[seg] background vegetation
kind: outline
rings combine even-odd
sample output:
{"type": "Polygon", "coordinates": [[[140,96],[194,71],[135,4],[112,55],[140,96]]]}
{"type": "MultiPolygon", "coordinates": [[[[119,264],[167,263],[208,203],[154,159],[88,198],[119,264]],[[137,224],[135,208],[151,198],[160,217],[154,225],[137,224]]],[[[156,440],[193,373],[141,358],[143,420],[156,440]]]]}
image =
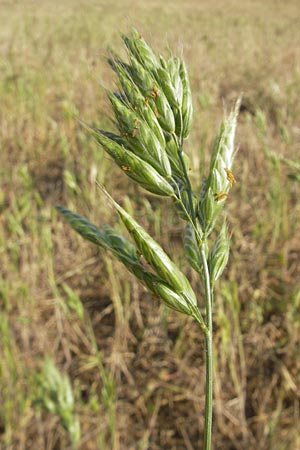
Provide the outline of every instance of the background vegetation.
{"type": "Polygon", "coordinates": [[[72,434],[68,428],[71,416],[63,416],[48,403],[45,387],[50,358],[62,374],[68,374],[75,402],[74,422],[79,418],[81,429],[79,449],[178,450],[199,448],[203,429],[204,389],[203,341],[196,323],[168,310],[149,296],[121,266],[78,237],[57,215],[53,206],[62,203],[97,222],[115,223],[117,218],[95,186],[96,178],[110,190],[186,269],[201,299],[197,277],[188,269],[181,250],[182,224],[171,205],[141,191],[124,177],[72,117],[77,112],[85,121],[109,128],[109,108],[101,84],[112,87],[111,73],[104,60],[107,44],[122,48],[118,33],[135,25],[155,48],[166,54],[169,46],[175,52],[183,47],[193,90],[195,113],[192,133],[186,145],[192,162],[191,176],[197,181],[205,171],[213,139],[223,114],[223,104],[230,106],[242,90],[244,97],[238,127],[239,153],[235,162],[236,184],[227,203],[233,243],[229,267],[217,290],[214,324],[215,328],[214,449],[296,450],[300,448],[300,366],[299,351],[300,307],[300,167],[290,162],[300,160],[300,36],[298,0],[243,0],[214,0],[114,1],[6,1],[0,2],[0,148],[1,152],[0,231],[0,446],[1,450],[70,449],[72,434]]]}

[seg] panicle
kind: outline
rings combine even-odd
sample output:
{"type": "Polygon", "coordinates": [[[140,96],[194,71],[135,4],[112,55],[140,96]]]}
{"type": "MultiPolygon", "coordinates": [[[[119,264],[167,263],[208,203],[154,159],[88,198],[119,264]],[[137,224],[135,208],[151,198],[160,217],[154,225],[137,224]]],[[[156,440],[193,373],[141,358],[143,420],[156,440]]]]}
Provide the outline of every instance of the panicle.
{"type": "MultiPolygon", "coordinates": [[[[115,120],[120,136],[113,133],[102,131],[101,134],[123,148],[123,150],[112,148],[112,144],[98,135],[98,140],[123,170],[128,165],[124,161],[129,158],[128,153],[132,153],[145,162],[145,167],[148,171],[148,163],[156,173],[166,180],[163,195],[171,195],[170,185],[176,184],[176,178],[182,184],[186,184],[186,172],[189,166],[189,160],[182,148],[182,140],[187,137],[191,127],[193,109],[189,81],[183,59],[173,56],[166,61],[162,56],[158,58],[136,29],[132,29],[131,34],[122,36],[128,55],[128,62],[124,61],[111,50],[108,58],[108,62],[118,77],[118,86],[120,90],[107,93],[115,116],[115,120]]],[[[127,175],[139,183],[146,189],[149,184],[136,173],[131,163],[127,175]]],[[[153,193],[158,193],[157,187],[152,187],[149,191],[153,193]]]]}

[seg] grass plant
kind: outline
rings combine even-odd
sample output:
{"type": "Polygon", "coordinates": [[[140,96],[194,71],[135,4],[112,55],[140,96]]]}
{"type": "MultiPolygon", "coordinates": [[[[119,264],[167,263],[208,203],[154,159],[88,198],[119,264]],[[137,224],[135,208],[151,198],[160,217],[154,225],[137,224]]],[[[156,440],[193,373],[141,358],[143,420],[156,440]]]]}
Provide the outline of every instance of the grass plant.
{"type": "Polygon", "coordinates": [[[208,175],[209,160],[217,125],[223,118],[222,104],[230,105],[244,91],[237,130],[237,142],[241,143],[234,171],[236,182],[226,205],[228,227],[232,231],[229,263],[223,273],[214,302],[214,402],[213,443],[215,450],[294,450],[300,448],[300,394],[299,335],[300,223],[299,180],[300,54],[299,1],[277,2],[266,0],[262,2],[228,0],[224,9],[224,1],[166,0],[161,3],[142,0],[134,5],[128,0],[115,0],[113,8],[104,1],[93,2],[44,0],[37,3],[6,0],[0,6],[0,155],[0,448],[5,450],[70,449],[70,437],[54,414],[38,408],[32,400],[36,387],[31,373],[40,373],[42,360],[52,359],[60,373],[67,374],[71,382],[81,429],[80,450],[195,449],[201,447],[204,425],[205,362],[204,339],[197,322],[187,315],[179,314],[155,299],[121,263],[75,234],[53,209],[53,204],[62,204],[74,211],[79,211],[93,223],[109,223],[123,235],[122,223],[116,224],[116,214],[100,196],[95,179],[106,188],[130,215],[155,239],[187,276],[200,302],[204,301],[204,292],[197,273],[187,262],[182,244],[185,224],[171,201],[142,190],[120,171],[92,137],[73,118],[77,114],[100,129],[110,130],[108,101],[96,81],[111,87],[112,72],[101,56],[112,41],[117,53],[122,53],[118,30],[125,30],[134,23],[158,52],[169,56],[165,43],[169,42],[176,54],[181,54],[182,41],[193,97],[193,126],[183,148],[190,159],[189,177],[195,192],[200,193],[199,181],[208,175]],[[268,151],[280,161],[275,163],[268,151]]]}
{"type": "Polygon", "coordinates": [[[79,420],[74,411],[75,406],[75,402],[72,387],[69,379],[67,375],[60,372],[57,368],[52,360],[48,359],[44,363],[42,370],[34,376],[36,388],[34,399],[35,404],[44,409],[56,415],[59,419],[63,427],[68,433],[72,445],[72,449],[76,450],[80,437],[80,425],[79,420]]]}
{"type": "Polygon", "coordinates": [[[213,146],[208,175],[202,181],[200,194],[194,191],[189,176],[189,159],[184,150],[184,144],[191,130],[193,111],[191,91],[186,67],[182,58],[172,56],[166,60],[162,55],[158,58],[137,30],[133,29],[131,35],[123,35],[123,41],[127,49],[128,62],[112,52],[107,59],[118,78],[118,90],[107,92],[114,114],[114,120],[118,134],[91,127],[91,131],[99,143],[125,174],[143,188],[151,193],[172,199],[182,219],[186,222],[185,247],[188,262],[198,274],[204,286],[204,299],[198,299],[185,275],[146,230],[101,187],[110,205],[120,217],[131,237],[132,242],[105,223],[100,229],[85,218],[59,205],[57,209],[74,229],[84,238],[109,251],[155,295],[169,307],[194,318],[198,323],[205,338],[206,370],[204,450],[212,449],[213,360],[213,318],[214,288],[228,261],[230,243],[226,220],[219,227],[216,236],[211,237],[230,191],[236,181],[232,172],[233,159],[235,154],[234,139],[240,99],[234,109],[223,121],[213,146]]]}

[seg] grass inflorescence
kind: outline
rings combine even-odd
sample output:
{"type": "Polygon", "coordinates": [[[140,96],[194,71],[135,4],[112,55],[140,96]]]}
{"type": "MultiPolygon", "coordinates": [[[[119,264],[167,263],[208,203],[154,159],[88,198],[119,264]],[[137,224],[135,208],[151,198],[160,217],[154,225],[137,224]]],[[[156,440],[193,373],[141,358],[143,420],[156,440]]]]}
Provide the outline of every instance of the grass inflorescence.
{"type": "MultiPolygon", "coordinates": [[[[111,87],[111,72],[101,57],[104,48],[113,41],[116,51],[120,49],[117,27],[128,29],[128,17],[142,29],[146,39],[168,59],[167,40],[173,50],[182,42],[193,96],[194,116],[192,130],[184,148],[190,159],[190,178],[199,193],[198,180],[207,175],[210,153],[218,124],[222,118],[222,103],[229,105],[244,91],[237,131],[240,149],[232,171],[236,181],[225,201],[231,238],[231,257],[220,282],[216,284],[214,327],[215,331],[214,444],[217,449],[250,448],[279,450],[299,447],[299,257],[299,187],[297,163],[299,159],[299,27],[296,19],[299,7],[296,0],[274,6],[271,0],[262,3],[229,1],[225,10],[223,2],[165,2],[161,10],[152,2],[141,2],[133,8],[126,0],[110,8],[100,2],[84,7],[74,0],[63,3],[44,1],[39,4],[4,2],[0,15],[1,166],[0,219],[1,387],[0,446],[7,449],[68,448],[71,440],[56,415],[36,407],[32,373],[39,373],[43,360],[51,356],[60,372],[69,374],[81,427],[79,447],[86,450],[136,448],[197,448],[203,433],[204,385],[203,341],[195,322],[154,300],[123,266],[77,237],[53,212],[53,204],[60,203],[80,212],[99,226],[99,221],[111,224],[119,234],[125,233],[121,224],[116,225],[116,215],[99,194],[94,179],[104,184],[122,206],[143,225],[187,275],[196,294],[202,292],[195,272],[187,267],[182,250],[183,223],[163,199],[142,192],[111,161],[73,118],[77,113],[90,124],[97,119],[97,128],[108,130],[111,124],[102,112],[109,109],[103,90],[98,88],[94,78],[111,87]]],[[[173,160],[171,168],[180,172],[173,160]]]]}
{"type": "Polygon", "coordinates": [[[137,30],[133,29],[130,35],[123,35],[122,39],[127,49],[127,61],[112,53],[108,61],[118,78],[118,86],[120,90],[107,92],[114,114],[114,121],[118,134],[90,127],[91,132],[102,147],[126,175],[147,191],[162,197],[168,197],[174,201],[187,227],[185,244],[188,260],[199,275],[203,283],[204,299],[198,299],[187,278],[159,245],[135,219],[127,212],[102,188],[113,207],[117,212],[132,238],[132,243],[107,225],[98,228],[83,217],[61,206],[56,206],[58,210],[72,227],[84,238],[103,248],[107,249],[155,295],[172,309],[192,317],[198,322],[205,339],[206,368],[203,446],[204,450],[212,450],[213,378],[213,310],[214,284],[223,272],[228,260],[230,243],[225,219],[216,239],[212,243],[210,237],[231,188],[236,181],[231,170],[235,153],[234,139],[241,98],[237,101],[234,110],[223,120],[212,150],[208,175],[203,180],[198,195],[193,189],[189,175],[189,160],[184,152],[184,146],[191,129],[193,114],[192,97],[187,70],[183,59],[172,55],[167,61],[162,55],[158,58],[137,30]],[[201,308],[205,308],[204,317],[201,308]],[[145,261],[150,265],[148,270],[145,261]]]}

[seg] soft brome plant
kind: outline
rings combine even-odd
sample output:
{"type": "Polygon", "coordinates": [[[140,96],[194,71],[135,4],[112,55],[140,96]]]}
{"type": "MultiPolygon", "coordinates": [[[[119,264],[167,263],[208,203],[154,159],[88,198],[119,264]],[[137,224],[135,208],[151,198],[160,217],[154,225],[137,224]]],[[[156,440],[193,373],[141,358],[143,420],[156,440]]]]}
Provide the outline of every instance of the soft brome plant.
{"type": "Polygon", "coordinates": [[[212,434],[213,330],[212,312],[214,286],[227,264],[230,244],[226,220],[222,222],[216,239],[212,242],[211,236],[235,179],[232,172],[232,166],[235,153],[234,140],[239,104],[238,100],[234,109],[223,121],[213,147],[208,175],[202,182],[200,193],[193,190],[189,176],[189,159],[184,150],[184,141],[188,136],[191,128],[193,112],[191,90],[186,67],[182,58],[172,56],[167,60],[161,56],[157,56],[137,31],[133,30],[130,35],[122,37],[128,53],[128,60],[124,61],[112,51],[107,59],[118,79],[120,90],[107,92],[114,113],[117,133],[91,127],[90,130],[102,147],[126,175],[146,190],[157,195],[173,199],[181,217],[186,222],[185,241],[185,250],[188,262],[199,275],[204,285],[205,298],[198,300],[187,278],[161,247],[134,218],[105,192],[131,236],[131,241],[108,225],[96,226],[83,217],[61,206],[56,208],[82,237],[109,251],[155,295],[171,308],[194,318],[198,323],[205,338],[206,350],[206,395],[204,441],[204,450],[210,450],[212,434]]]}

